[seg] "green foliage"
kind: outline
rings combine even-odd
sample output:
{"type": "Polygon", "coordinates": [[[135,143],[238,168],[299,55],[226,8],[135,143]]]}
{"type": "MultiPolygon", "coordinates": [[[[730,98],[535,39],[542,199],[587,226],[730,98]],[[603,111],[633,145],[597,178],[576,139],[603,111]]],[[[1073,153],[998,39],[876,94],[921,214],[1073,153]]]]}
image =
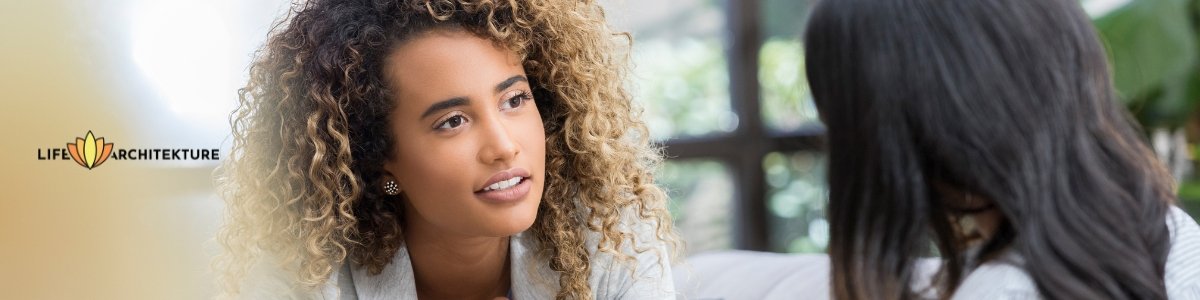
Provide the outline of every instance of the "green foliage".
{"type": "Polygon", "coordinates": [[[766,126],[772,130],[781,131],[790,131],[812,126],[819,125],[819,117],[809,90],[804,65],[803,49],[799,40],[791,39],[769,39],[762,46],[759,56],[759,80],[761,88],[761,115],[766,126]]]}
{"type": "Polygon", "coordinates": [[[645,118],[650,128],[652,138],[657,139],[697,137],[718,132],[729,132],[735,128],[738,120],[733,116],[729,103],[729,82],[725,59],[719,42],[716,38],[671,40],[654,40],[640,41],[634,50],[635,74],[633,85],[636,101],[642,101],[645,109],[645,118]]]}
{"type": "Polygon", "coordinates": [[[1116,87],[1126,104],[1130,106],[1145,127],[1180,127],[1190,118],[1200,98],[1200,54],[1197,44],[1200,34],[1200,0],[1135,0],[1094,20],[1108,49],[1116,87]]]}
{"type": "MultiPolygon", "coordinates": [[[[1176,129],[1184,126],[1195,117],[1195,111],[1200,100],[1200,16],[1200,0],[1133,0],[1093,20],[1107,47],[1113,71],[1114,83],[1125,104],[1129,106],[1144,128],[1161,128],[1176,129]]],[[[1194,216],[1200,216],[1200,179],[1194,178],[1181,178],[1178,194],[1180,204],[1194,216]]],[[[1188,141],[1193,145],[1197,141],[1188,141]]]]}

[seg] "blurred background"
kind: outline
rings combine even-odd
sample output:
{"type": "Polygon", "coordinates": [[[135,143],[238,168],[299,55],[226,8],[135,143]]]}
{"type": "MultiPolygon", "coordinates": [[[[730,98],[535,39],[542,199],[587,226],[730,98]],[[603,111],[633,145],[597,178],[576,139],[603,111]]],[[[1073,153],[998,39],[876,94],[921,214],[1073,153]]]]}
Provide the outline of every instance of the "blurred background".
{"type": "MultiPolygon", "coordinates": [[[[91,171],[68,161],[37,160],[37,149],[59,148],[90,131],[121,148],[219,148],[227,155],[229,146],[228,114],[236,104],[235,90],[244,83],[252,53],[261,45],[272,22],[291,5],[288,0],[181,0],[29,1],[1,0],[0,5],[0,100],[0,185],[5,192],[0,203],[0,299],[207,299],[214,293],[207,261],[218,249],[211,239],[220,221],[222,205],[210,180],[217,162],[111,161],[91,171]]],[[[828,240],[822,128],[807,88],[800,37],[810,0],[688,0],[654,1],[602,0],[614,28],[633,33],[635,74],[628,84],[643,109],[654,139],[665,144],[670,158],[658,177],[670,191],[672,212],[692,254],[726,248],[799,253],[823,252],[828,240]]],[[[1200,91],[1200,0],[1085,0],[1080,2],[1094,19],[1108,49],[1121,98],[1146,129],[1146,136],[1180,182],[1180,202],[1194,215],[1200,215],[1200,175],[1195,171],[1200,129],[1196,112],[1200,91]]]]}
{"type": "MultiPolygon", "coordinates": [[[[707,1],[703,0],[664,1],[651,3],[616,0],[605,2],[615,26],[633,33],[636,77],[630,85],[645,108],[652,135],[666,144],[670,159],[658,178],[671,190],[675,218],[692,254],[719,249],[745,249],[799,253],[824,251],[828,238],[828,225],[823,216],[826,199],[822,129],[807,86],[801,40],[810,0],[707,1]]],[[[1194,215],[1200,215],[1200,179],[1193,170],[1200,133],[1195,106],[1200,99],[1200,54],[1196,45],[1200,35],[1200,0],[1085,0],[1080,2],[1097,26],[1108,51],[1119,95],[1146,130],[1146,137],[1180,183],[1180,203],[1194,215]]]]}

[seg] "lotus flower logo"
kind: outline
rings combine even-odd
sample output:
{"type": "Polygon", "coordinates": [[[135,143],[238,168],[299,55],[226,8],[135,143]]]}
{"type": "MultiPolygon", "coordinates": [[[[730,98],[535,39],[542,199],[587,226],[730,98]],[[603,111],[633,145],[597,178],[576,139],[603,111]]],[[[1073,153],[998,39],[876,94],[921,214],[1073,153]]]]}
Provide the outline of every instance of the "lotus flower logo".
{"type": "Polygon", "coordinates": [[[108,159],[113,149],[113,143],[104,143],[104,138],[95,138],[92,132],[88,131],[85,137],[81,138],[77,137],[75,143],[68,143],[67,148],[74,161],[85,168],[92,169],[100,165],[108,159]]]}

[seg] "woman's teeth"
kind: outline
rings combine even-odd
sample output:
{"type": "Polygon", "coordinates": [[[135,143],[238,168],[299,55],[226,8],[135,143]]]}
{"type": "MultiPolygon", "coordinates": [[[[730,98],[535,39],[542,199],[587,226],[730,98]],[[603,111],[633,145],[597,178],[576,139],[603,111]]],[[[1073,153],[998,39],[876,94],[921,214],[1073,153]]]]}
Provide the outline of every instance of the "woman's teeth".
{"type": "Polygon", "coordinates": [[[514,186],[521,181],[522,177],[514,177],[507,180],[500,181],[493,184],[487,187],[482,191],[486,192],[489,191],[506,189],[514,186]]]}

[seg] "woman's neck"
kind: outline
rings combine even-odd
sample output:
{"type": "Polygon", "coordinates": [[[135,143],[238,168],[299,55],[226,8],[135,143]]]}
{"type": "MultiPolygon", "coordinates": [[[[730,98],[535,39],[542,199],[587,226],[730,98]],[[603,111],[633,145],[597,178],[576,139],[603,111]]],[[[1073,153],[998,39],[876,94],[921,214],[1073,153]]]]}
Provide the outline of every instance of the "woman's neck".
{"type": "Polygon", "coordinates": [[[506,296],[510,288],[509,255],[509,237],[471,237],[458,235],[438,230],[426,222],[422,222],[419,216],[412,216],[416,218],[406,218],[405,243],[411,259],[418,297],[422,299],[492,299],[506,296]]]}

